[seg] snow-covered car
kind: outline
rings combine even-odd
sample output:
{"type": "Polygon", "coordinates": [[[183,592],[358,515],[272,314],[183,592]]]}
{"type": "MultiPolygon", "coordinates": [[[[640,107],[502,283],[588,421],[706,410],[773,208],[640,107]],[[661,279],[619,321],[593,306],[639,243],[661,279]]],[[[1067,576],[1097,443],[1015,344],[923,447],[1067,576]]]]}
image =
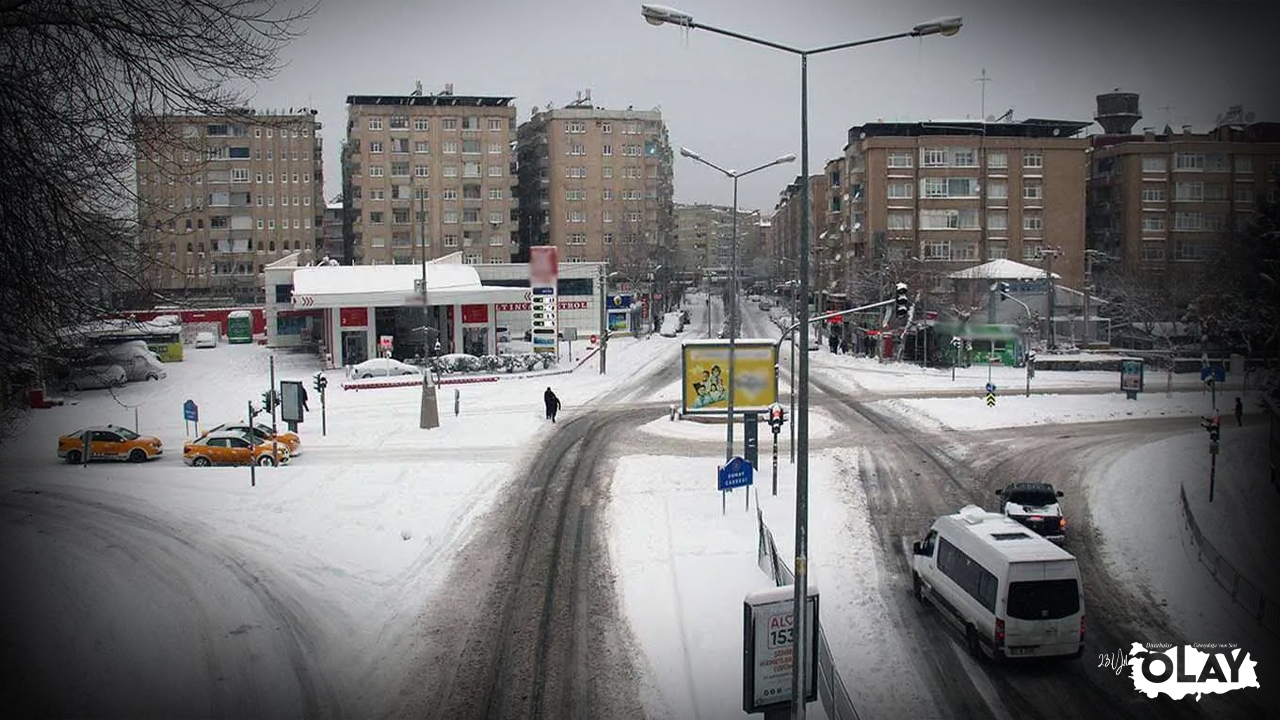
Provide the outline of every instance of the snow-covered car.
{"type": "Polygon", "coordinates": [[[413,375],[421,374],[420,368],[391,358],[373,358],[352,366],[352,377],[359,379],[378,377],[413,375]]]}
{"type": "Polygon", "coordinates": [[[212,332],[199,332],[195,338],[194,344],[195,348],[215,348],[217,345],[217,336],[212,332]]]}
{"type": "Polygon", "coordinates": [[[660,334],[666,337],[674,337],[683,329],[683,321],[680,312],[670,312],[663,315],[660,334]]]}
{"type": "Polygon", "coordinates": [[[1031,482],[1013,482],[996,491],[1001,503],[1001,511],[1007,516],[1052,541],[1060,543],[1065,540],[1067,522],[1058,499],[1064,496],[1064,492],[1055,490],[1051,484],[1031,482]]]}
{"type": "Polygon", "coordinates": [[[258,442],[265,442],[270,443],[273,438],[288,449],[291,456],[296,457],[301,454],[301,440],[299,435],[290,431],[283,431],[277,432],[273,435],[271,426],[264,423],[255,423],[252,427],[243,422],[234,422],[220,424],[201,433],[202,437],[218,432],[234,432],[246,435],[252,434],[258,442]]]}
{"type": "Polygon", "coordinates": [[[74,392],[78,390],[107,388],[124,386],[127,382],[127,374],[124,368],[118,364],[104,364],[73,367],[67,369],[55,378],[55,385],[63,390],[74,392]]]}
{"type": "Polygon", "coordinates": [[[85,435],[89,433],[89,460],[125,460],[136,463],[155,458],[163,454],[163,443],[158,437],[140,435],[127,427],[110,425],[88,427],[60,437],[58,443],[57,455],[71,464],[77,464],[83,461],[85,435]]]}

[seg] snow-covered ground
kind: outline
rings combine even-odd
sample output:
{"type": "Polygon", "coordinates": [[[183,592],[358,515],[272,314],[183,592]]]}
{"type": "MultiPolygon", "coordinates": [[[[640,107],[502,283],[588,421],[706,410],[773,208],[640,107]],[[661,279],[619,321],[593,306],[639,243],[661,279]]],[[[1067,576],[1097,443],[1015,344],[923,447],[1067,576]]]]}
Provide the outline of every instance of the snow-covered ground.
{"type": "MultiPolygon", "coordinates": [[[[198,402],[202,427],[244,417],[246,404],[267,387],[267,350],[253,345],[190,351],[164,381],[84,393],[73,405],[37,412],[0,457],[0,532],[6,611],[24,612],[26,635],[3,623],[12,654],[67,659],[58,676],[14,676],[46,691],[95,698],[98,706],[70,708],[80,714],[131,715],[139,688],[154,689],[138,673],[160,673],[172,679],[170,693],[148,705],[163,715],[204,703],[213,714],[275,715],[291,711],[280,698],[305,681],[286,667],[263,666],[281,639],[281,618],[304,624],[318,634],[306,640],[318,671],[349,679],[348,698],[368,700],[393,691],[408,670],[401,664],[416,616],[429,610],[451,556],[549,427],[542,417],[541,393],[549,385],[561,396],[566,417],[615,400],[679,402],[678,381],[641,398],[627,392],[648,372],[678,366],[681,339],[612,340],[606,376],[592,359],[572,374],[440,388],[440,428],[418,429],[420,388],[341,391],[339,372],[330,375],[326,436],[320,436],[319,397],[311,388],[314,358],[276,353],[277,378],[303,380],[311,395],[301,455],[290,467],[259,470],[252,488],[248,468],[187,468],[181,462],[183,401],[198,402]],[[58,435],[109,421],[133,427],[135,408],[140,431],[162,437],[167,454],[151,464],[66,466],[53,454],[58,435]],[[279,681],[272,694],[245,699],[219,696],[218,673],[253,672],[279,681]],[[36,516],[24,497],[38,492],[61,498],[65,510],[36,516]],[[111,661],[133,645],[146,647],[150,666],[120,669],[111,661]],[[245,657],[241,670],[208,666],[211,656],[245,657]],[[126,533],[112,527],[121,514],[150,524],[126,533]],[[270,578],[274,596],[265,599],[257,578],[270,578]],[[192,654],[193,635],[214,653],[192,654]],[[462,412],[453,415],[455,388],[462,412]],[[151,539],[156,548],[136,554],[151,539]]],[[[756,497],[745,511],[743,490],[728,495],[725,515],[713,483],[725,426],[655,418],[642,431],[708,445],[705,455],[623,457],[617,464],[606,518],[624,611],[643,647],[650,708],[665,717],[736,717],[741,711],[741,604],[743,595],[772,583],[756,566],[756,497]]],[[[852,478],[860,459],[854,450],[816,450],[811,462],[811,578],[823,593],[822,618],[837,664],[863,717],[883,717],[906,708],[920,718],[938,714],[893,630],[861,487],[852,478]]],[[[1201,435],[1141,449],[1094,470],[1094,493],[1123,477],[1154,502],[1125,505],[1125,518],[1095,518],[1110,545],[1141,547],[1123,532],[1177,528],[1177,506],[1159,469],[1194,467],[1204,461],[1201,435]]],[[[996,409],[1003,425],[1111,419],[1121,412],[1205,415],[1208,400],[1198,393],[1147,393],[1135,402],[1118,395],[1001,397],[996,409]]],[[[815,370],[855,391],[951,388],[950,373],[814,352],[815,370]]],[[[1240,523],[1267,520],[1265,512],[1231,516],[1228,509],[1248,496],[1227,490],[1236,474],[1229,461],[1236,435],[1226,427],[1214,508],[1196,509],[1205,532],[1226,552],[1245,536],[1240,523]]],[[[930,427],[991,428],[992,412],[975,398],[880,401],[930,427]]],[[[1177,561],[1203,575],[1204,593],[1215,589],[1192,555],[1172,558],[1117,554],[1117,573],[1145,564],[1151,590],[1196,608],[1191,591],[1163,581],[1156,568],[1177,561]]],[[[778,496],[758,495],[783,557],[791,555],[794,486],[790,463],[782,462],[778,496]]],[[[1115,373],[1038,373],[1033,388],[1119,382],[1115,373]]],[[[834,420],[814,413],[812,437],[839,436],[834,420]]],[[[959,369],[957,379],[981,391],[987,369],[959,369]]],[[[1019,387],[1022,370],[994,368],[997,385],[1019,387]]],[[[764,449],[757,487],[769,487],[764,449]]]]}

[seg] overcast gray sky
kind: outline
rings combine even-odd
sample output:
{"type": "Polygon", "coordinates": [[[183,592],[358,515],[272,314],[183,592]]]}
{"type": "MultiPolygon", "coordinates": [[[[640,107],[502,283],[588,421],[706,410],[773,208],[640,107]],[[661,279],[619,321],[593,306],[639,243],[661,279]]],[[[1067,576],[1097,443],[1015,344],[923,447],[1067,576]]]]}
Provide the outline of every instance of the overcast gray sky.
{"type": "MultiPolygon", "coordinates": [[[[1117,88],[1141,94],[1142,125],[1191,124],[1203,131],[1230,105],[1243,104],[1261,120],[1280,121],[1280,99],[1272,89],[1277,2],[1167,2],[1156,0],[664,0],[704,23],[806,49],[896,32],[941,15],[963,15],[965,25],[958,36],[900,40],[810,57],[810,172],[842,152],[848,127],[864,122],[979,117],[982,105],[980,72],[987,70],[986,113],[998,115],[1013,107],[1015,121],[1029,117],[1092,120],[1096,94],[1117,88]]],[[[795,56],[702,31],[648,26],[634,0],[323,0],[304,35],[283,53],[288,66],[257,90],[252,104],[259,108],[314,107],[324,125],[326,197],[340,192],[338,149],[345,132],[345,97],[350,94],[409,94],[420,79],[429,94],[453,82],[455,94],[514,95],[521,123],[535,106],[562,106],[588,87],[595,105],[613,108],[661,109],[674,146],[686,145],[724,167],[744,170],[786,153],[800,153],[800,59],[795,56]]],[[[676,201],[731,203],[731,183],[704,166],[676,157],[676,201]]],[[[799,174],[798,162],[740,180],[740,204],[771,211],[784,185],[799,174]]]]}

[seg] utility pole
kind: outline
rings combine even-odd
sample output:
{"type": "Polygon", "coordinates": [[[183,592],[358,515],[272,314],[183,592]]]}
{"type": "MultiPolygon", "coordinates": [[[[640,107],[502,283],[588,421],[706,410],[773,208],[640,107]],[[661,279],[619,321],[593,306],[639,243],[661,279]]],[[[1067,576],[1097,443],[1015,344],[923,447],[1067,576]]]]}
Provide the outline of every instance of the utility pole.
{"type": "Polygon", "coordinates": [[[1053,316],[1055,303],[1055,289],[1052,268],[1053,260],[1062,254],[1061,248],[1046,248],[1041,252],[1044,258],[1047,290],[1046,297],[1046,314],[1048,347],[1056,350],[1056,341],[1053,316]]]}
{"type": "Polygon", "coordinates": [[[986,84],[992,80],[987,74],[987,73],[984,67],[981,71],[981,76],[973,81],[981,83],[981,111],[980,118],[984,125],[986,121],[985,104],[985,96],[986,84]]]}

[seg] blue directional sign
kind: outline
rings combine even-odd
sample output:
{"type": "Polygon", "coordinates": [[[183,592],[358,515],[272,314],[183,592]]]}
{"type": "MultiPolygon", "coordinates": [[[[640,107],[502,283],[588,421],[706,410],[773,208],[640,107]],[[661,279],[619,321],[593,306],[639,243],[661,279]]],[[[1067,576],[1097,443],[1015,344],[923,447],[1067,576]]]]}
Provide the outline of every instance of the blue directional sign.
{"type": "Polygon", "coordinates": [[[198,408],[196,404],[193,400],[189,399],[183,404],[184,421],[198,422],[199,417],[198,412],[198,408]]]}
{"type": "Polygon", "coordinates": [[[985,387],[987,393],[994,393],[997,388],[994,383],[988,382],[985,387]]]}
{"type": "Polygon", "coordinates": [[[1221,366],[1207,366],[1202,368],[1201,373],[1201,381],[1224,382],[1226,378],[1226,370],[1221,366]]]}
{"type": "Polygon", "coordinates": [[[718,482],[717,489],[723,491],[738,487],[751,486],[753,479],[753,466],[740,456],[735,456],[725,465],[718,468],[718,482]]]}

